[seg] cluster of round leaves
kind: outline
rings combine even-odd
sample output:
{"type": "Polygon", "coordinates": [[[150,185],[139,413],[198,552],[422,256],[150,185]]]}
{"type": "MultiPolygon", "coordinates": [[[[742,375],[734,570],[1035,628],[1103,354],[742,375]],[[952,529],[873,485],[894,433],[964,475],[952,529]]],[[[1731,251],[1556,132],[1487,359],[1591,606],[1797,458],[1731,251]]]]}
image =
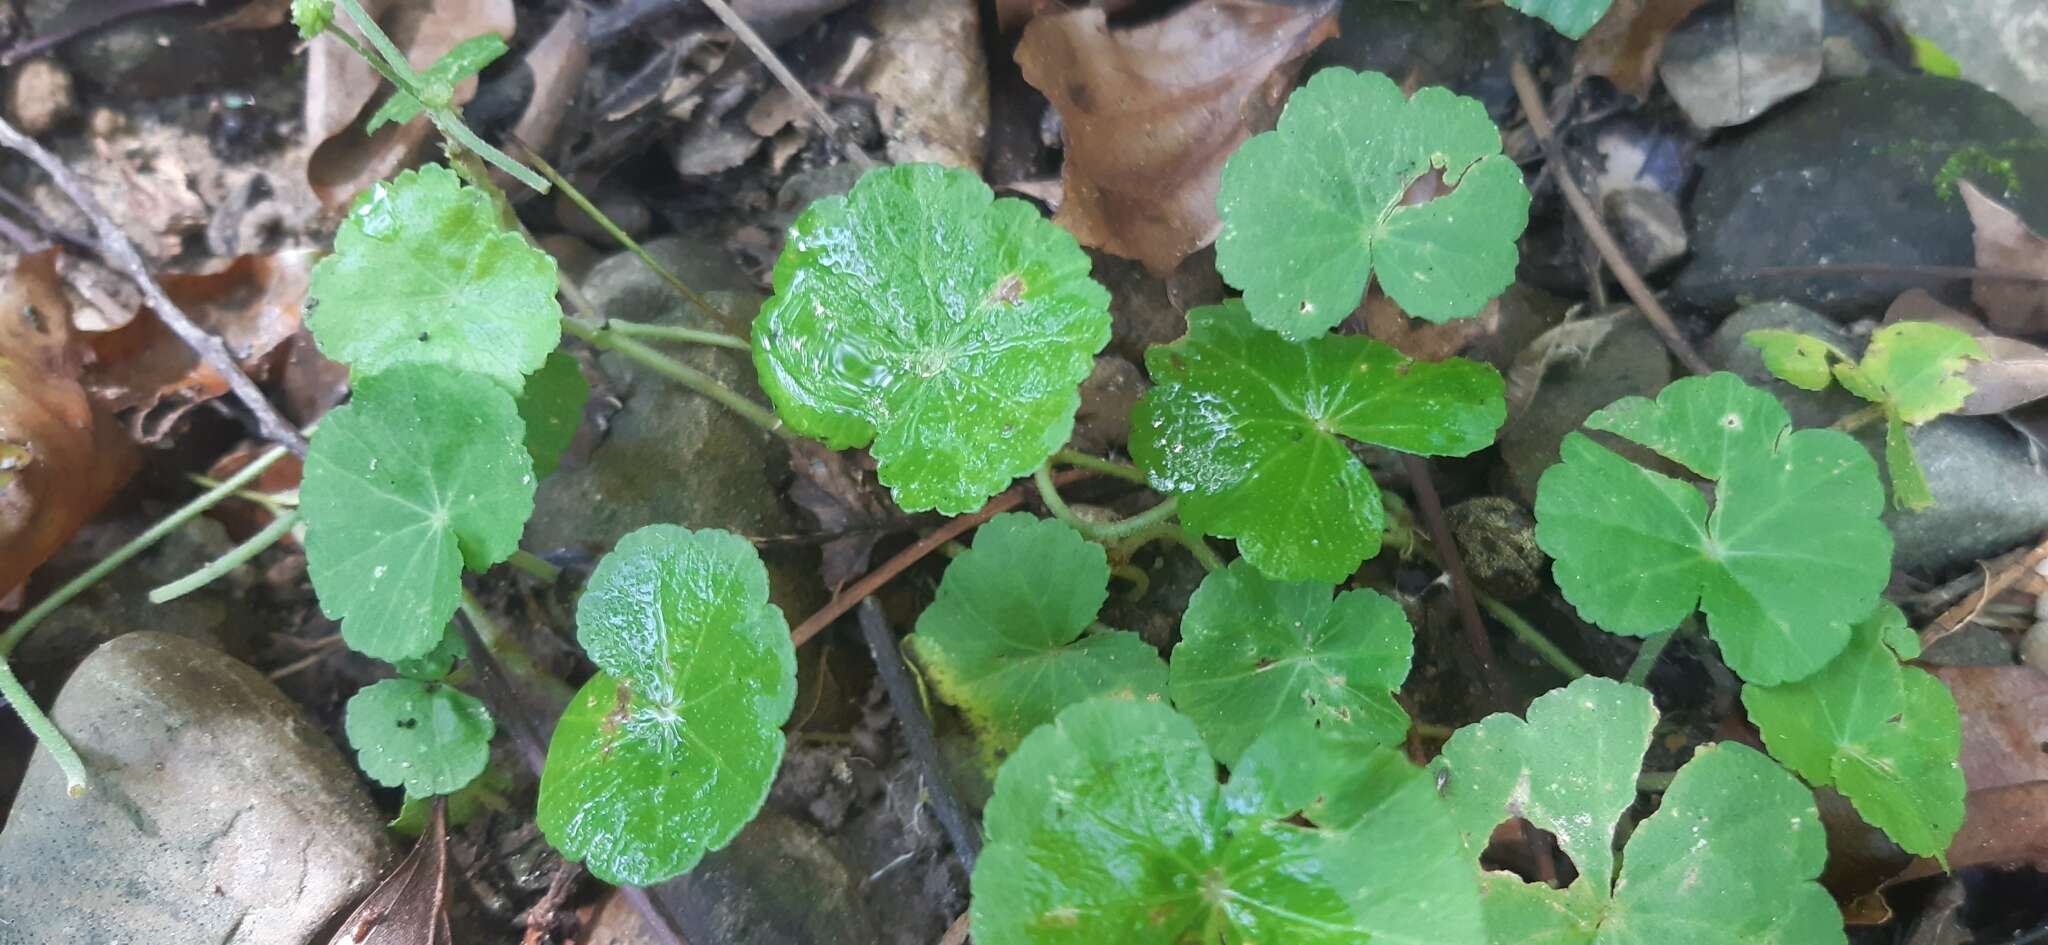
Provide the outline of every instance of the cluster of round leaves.
{"type": "Polygon", "coordinates": [[[553,468],[573,431],[588,389],[573,359],[554,352],[560,332],[554,261],[504,226],[490,197],[442,166],[428,166],[376,185],[358,201],[336,236],[335,252],[313,270],[308,323],[322,352],[350,366],[353,400],[328,414],[312,437],[301,488],[308,570],[324,612],[341,622],[344,641],[361,653],[393,663],[400,676],[368,687],[350,701],[346,728],[367,774],[416,798],[455,791],[483,770],[494,725],[480,702],[445,683],[456,652],[446,631],[460,598],[463,571],[484,569],[511,556],[533,506],[536,479],[553,468]]]}
{"type": "Polygon", "coordinates": [[[1109,574],[1105,551],[1063,523],[1014,513],[996,517],[978,531],[973,546],[948,566],[934,602],[921,616],[910,643],[940,695],[963,710],[993,754],[1007,752],[1063,710],[1093,697],[1172,703],[1196,726],[1212,755],[1233,764],[1260,735],[1276,724],[1300,722],[1332,738],[1394,744],[1406,735],[1409,719],[1392,697],[1410,670],[1412,631],[1398,603],[1370,589],[1334,593],[1330,584],[1276,581],[1242,560],[1206,577],[1189,600],[1170,665],[1133,632],[1101,628],[1094,619],[1106,597],[1109,574]]]}
{"type": "Polygon", "coordinates": [[[1554,559],[1558,587],[1583,617],[1611,632],[1644,637],[1671,629],[1699,609],[1727,665],[1747,682],[1744,699],[1773,754],[1816,785],[1835,785],[1865,816],[1912,852],[1938,856],[1960,824],[1963,783],[1953,764],[1960,748],[1960,720],[1945,687],[1923,672],[1898,665],[1918,653],[1901,616],[1878,597],[1890,575],[1891,537],[1880,518],[1885,503],[1874,460],[1854,439],[1833,430],[1794,430],[1783,406],[1771,395],[1722,373],[1674,382],[1654,400],[1628,397],[1594,414],[1585,425],[1648,449],[1711,485],[1712,504],[1699,485],[1638,465],[1581,433],[1568,434],[1561,447],[1562,462],[1543,473],[1536,502],[1537,541],[1554,559]]]}

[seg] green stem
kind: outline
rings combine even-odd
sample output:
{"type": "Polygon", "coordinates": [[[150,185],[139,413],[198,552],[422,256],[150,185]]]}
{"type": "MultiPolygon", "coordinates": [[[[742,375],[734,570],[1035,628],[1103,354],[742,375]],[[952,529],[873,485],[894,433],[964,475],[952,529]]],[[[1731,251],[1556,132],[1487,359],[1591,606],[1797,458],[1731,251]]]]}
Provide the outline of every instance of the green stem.
{"type": "Polygon", "coordinates": [[[1587,671],[1558,647],[1518,613],[1501,601],[1475,588],[1474,593],[1477,602],[1492,616],[1510,629],[1519,640],[1547,663],[1569,677],[1576,678],[1588,675],[1587,671]]]}
{"type": "Polygon", "coordinates": [[[152,590],[147,594],[151,604],[162,604],[181,597],[210,583],[245,563],[273,545],[287,534],[300,521],[300,513],[296,508],[278,515],[260,531],[225,554],[186,576],[152,590]]]}
{"type": "Polygon", "coordinates": [[[1084,535],[1088,534],[1089,524],[1078,517],[1064,501],[1051,477],[1051,467],[1049,463],[1039,467],[1033,474],[1033,480],[1042,502],[1055,517],[1084,535]]]}
{"type": "Polygon", "coordinates": [[[4,660],[0,658],[0,695],[15,711],[38,743],[48,752],[66,778],[67,791],[73,798],[82,797],[89,787],[89,779],[83,760],[31,697],[4,660]]]}
{"type": "Polygon", "coordinates": [[[1134,466],[1109,460],[1071,449],[1061,449],[1052,456],[1053,463],[1091,470],[1122,479],[1141,485],[1149,485],[1146,474],[1134,466]]]}
{"type": "Polygon", "coordinates": [[[1225,565],[1217,554],[1209,547],[1201,536],[1188,533],[1183,529],[1179,529],[1175,537],[1191,553],[1207,572],[1215,572],[1223,569],[1225,565]]]}
{"type": "Polygon", "coordinates": [[[1043,502],[1055,517],[1071,526],[1086,537],[1099,542],[1112,542],[1124,539],[1165,522],[1173,516],[1177,508],[1177,497],[1170,497],[1156,506],[1125,519],[1107,523],[1091,522],[1081,518],[1065,503],[1052,479],[1050,461],[1034,472],[1033,480],[1043,502]]]}
{"type": "Polygon", "coordinates": [[[1652,635],[1645,639],[1625,676],[1625,682],[1640,687],[1646,687],[1647,679],[1670,642],[1679,632],[1678,627],[1652,635]]]}
{"type": "Polygon", "coordinates": [[[749,333],[749,326],[743,321],[710,302],[685,283],[671,270],[659,262],[545,160],[529,148],[526,153],[545,177],[610,236],[636,256],[664,282],[717,321],[736,333],[743,335],[749,333]]]}
{"type": "Polygon", "coordinates": [[[1885,411],[1883,405],[1873,404],[1845,415],[1832,424],[1831,428],[1840,432],[1851,433],[1885,418],[1885,411]]]}
{"type": "MultiPolygon", "coordinates": [[[[378,52],[378,58],[362,53],[359,45],[350,43],[374,68],[380,56],[394,77],[391,81],[410,94],[418,92],[418,77],[405,56],[381,29],[357,0],[336,0],[337,4],[357,26],[369,43],[378,52]]],[[[345,35],[344,31],[332,28],[333,33],[345,35]]]]}
{"type": "Polygon", "coordinates": [[[653,340],[706,345],[746,352],[752,351],[752,345],[744,339],[720,332],[692,329],[675,326],[618,320],[607,320],[603,328],[625,336],[653,340]]]}
{"type": "Polygon", "coordinates": [[[658,374],[712,399],[765,430],[787,440],[799,439],[772,411],[729,389],[710,376],[678,361],[635,339],[589,325],[575,318],[564,316],[562,322],[564,332],[574,336],[597,348],[615,352],[658,374]]]}
{"type": "Polygon", "coordinates": [[[1091,525],[1093,536],[1099,540],[1110,541],[1119,540],[1165,522],[1177,512],[1177,497],[1169,497],[1158,505],[1125,519],[1111,523],[1091,525]]]}
{"type": "Polygon", "coordinates": [[[562,570],[536,555],[523,549],[516,549],[506,561],[507,565],[524,572],[546,583],[552,584],[559,580],[562,570]]]}
{"type": "Polygon", "coordinates": [[[566,705],[575,694],[565,682],[542,669],[528,650],[496,623],[473,593],[464,587],[459,605],[487,650],[507,674],[528,687],[552,706],[566,705]]]}
{"type": "Polygon", "coordinates": [[[214,488],[193,499],[58,589],[17,620],[0,638],[0,659],[10,654],[24,637],[40,622],[61,606],[89,588],[100,579],[187,522],[235,493],[289,453],[285,447],[277,445],[214,488]]]}

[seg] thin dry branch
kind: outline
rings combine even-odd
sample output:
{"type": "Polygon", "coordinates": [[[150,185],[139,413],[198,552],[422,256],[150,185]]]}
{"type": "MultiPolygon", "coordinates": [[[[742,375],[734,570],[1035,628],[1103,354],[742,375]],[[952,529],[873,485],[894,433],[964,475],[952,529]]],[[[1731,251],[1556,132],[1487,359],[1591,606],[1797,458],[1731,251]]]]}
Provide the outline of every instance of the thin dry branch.
{"type": "Polygon", "coordinates": [[[231,390],[253,414],[261,435],[303,457],[308,447],[305,439],[270,403],[263,393],[235,362],[224,343],[195,324],[164,292],[145,266],[134,247],[92,195],[58,157],[0,117],[0,144],[25,156],[41,168],[92,223],[101,257],[139,287],[152,310],[204,363],[225,378],[231,390]]]}
{"type": "Polygon", "coordinates": [[[808,91],[767,43],[738,14],[725,0],[701,0],[705,5],[766,67],[778,82],[809,111],[822,130],[838,144],[847,158],[863,168],[873,166],[873,160],[847,136],[843,128],[808,91]]]}
{"type": "Polygon", "coordinates": [[[1511,66],[1511,78],[1532,130],[1554,173],[1566,202],[1630,299],[1651,323],[1673,355],[1692,373],[1702,375],[1712,373],[1712,369],[1677,328],[1674,320],[1627,258],[1557,152],[1553,138],[1554,129],[1534,80],[1526,64],[1518,59],[1511,66]]]}

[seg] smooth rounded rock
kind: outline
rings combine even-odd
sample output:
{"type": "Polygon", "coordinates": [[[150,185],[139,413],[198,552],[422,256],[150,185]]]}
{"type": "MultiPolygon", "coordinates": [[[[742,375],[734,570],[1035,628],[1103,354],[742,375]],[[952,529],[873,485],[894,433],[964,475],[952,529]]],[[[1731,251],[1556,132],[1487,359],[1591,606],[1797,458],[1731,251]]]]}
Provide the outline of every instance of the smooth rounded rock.
{"type": "Polygon", "coordinates": [[[40,752],[31,764],[0,839],[0,945],[109,945],[113,943],[222,943],[226,945],[307,945],[316,941],[375,885],[393,850],[353,767],[280,691],[251,668],[199,643],[166,634],[136,631],[95,650],[77,669],[54,703],[53,719],[86,759],[93,783],[85,798],[71,799],[56,765],[40,752]]]}

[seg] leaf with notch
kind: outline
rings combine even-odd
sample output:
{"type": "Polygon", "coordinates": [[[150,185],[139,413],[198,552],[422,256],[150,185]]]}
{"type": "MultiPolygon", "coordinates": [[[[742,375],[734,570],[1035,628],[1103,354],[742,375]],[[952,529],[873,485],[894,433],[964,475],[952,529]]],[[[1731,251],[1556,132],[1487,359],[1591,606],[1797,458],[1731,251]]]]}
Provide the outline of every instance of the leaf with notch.
{"type": "Polygon", "coordinates": [[[1902,612],[1886,602],[1855,628],[1851,644],[1821,671],[1808,679],[1780,686],[1745,686],[1743,703],[1771,753],[1815,786],[1834,786],[1847,796],[1867,822],[1884,830],[1899,846],[1916,855],[1941,857],[1963,821],[1965,782],[1957,763],[1962,739],[1960,714],[1945,685],[1923,670],[1901,666],[1886,642],[1911,634],[1902,612]]]}
{"type": "Polygon", "coordinates": [[[999,772],[985,822],[990,842],[973,872],[973,938],[984,945],[1176,945],[1187,941],[1343,945],[1386,940],[1475,945],[1482,940],[1472,872],[1461,860],[1442,805],[1424,774],[1385,747],[1361,760],[1353,820],[1344,830],[1290,823],[1274,797],[1254,796],[1247,785],[1218,786],[1215,764],[1192,723],[1160,703],[1097,699],[1071,707],[1029,736],[999,772]]]}
{"type": "Polygon", "coordinates": [[[1080,387],[1110,335],[1109,293],[1089,277],[1090,262],[1071,236],[1019,199],[996,200],[986,184],[969,172],[915,163],[869,171],[846,196],[817,200],[796,220],[773,274],[774,293],[754,320],[754,358],[762,385],[789,426],[836,449],[869,445],[880,477],[907,511],[970,512],[1019,476],[1030,474],[1070,438],[1080,387]]]}
{"type": "Polygon", "coordinates": [[[441,642],[460,595],[463,566],[480,571],[511,556],[533,508],[534,480],[523,427],[511,396],[485,378],[428,365],[406,365],[358,380],[352,402],[329,413],[312,438],[301,489],[308,571],[324,614],[342,622],[342,636],[355,650],[387,662],[422,657],[441,642]]]}
{"type": "Polygon", "coordinates": [[[942,697],[962,710],[996,752],[1008,752],[1035,728],[1050,721],[1065,707],[1098,696],[1158,700],[1166,688],[1168,670],[1156,651],[1136,634],[1124,630],[1085,634],[1106,599],[1109,570],[1105,549],[1085,539],[1063,522],[1013,513],[998,516],[978,528],[972,547],[949,564],[932,603],[919,618],[910,643],[942,697]]]}
{"type": "Polygon", "coordinates": [[[356,748],[360,766],[372,779],[388,787],[403,787],[409,796],[420,797],[452,793],[466,785],[482,772],[489,761],[489,743],[496,729],[490,714],[480,701],[443,683],[398,678],[382,680],[362,689],[348,701],[344,724],[350,744],[356,748]]]}
{"type": "Polygon", "coordinates": [[[1482,900],[1491,941],[1499,945],[1541,942],[1653,945],[1674,943],[1845,942],[1837,910],[1816,879],[1827,855],[1824,833],[1809,791],[1769,759],[1741,745],[1722,743],[1704,747],[1677,773],[1657,812],[1639,824],[1622,852],[1617,876],[1613,846],[1619,819],[1636,798],[1636,779],[1657,718],[1647,690],[1586,676],[1536,699],[1524,720],[1497,714],[1454,733],[1435,765],[1473,867],[1496,825],[1514,816],[1555,832],[1581,876],[1564,890],[1524,882],[1509,872],[1484,872],[1482,900]]]}
{"type": "Polygon", "coordinates": [[[577,607],[578,640],[601,671],[584,685],[556,725],[542,777],[536,822],[556,849],[609,883],[647,885],[679,875],[731,840],[763,804],[785,747],[781,728],[794,706],[795,657],[784,615],[769,602],[767,571],[747,540],[728,532],[652,524],[630,533],[599,563],[577,607]]]}
{"type": "MultiPolygon", "coordinates": [[[[450,95],[456,83],[476,75],[509,50],[503,38],[492,32],[463,41],[418,75],[420,87],[424,90],[433,90],[443,96],[450,95]]],[[[425,107],[420,100],[402,90],[398,90],[372,115],[365,129],[366,133],[373,134],[386,123],[402,124],[415,118],[425,107]]]]}
{"type": "Polygon", "coordinates": [[[1133,412],[1131,452],[1157,490],[1180,497],[1180,518],[1191,529],[1236,540],[1245,557],[1276,579],[1340,581],[1378,551],[1386,520],[1379,489],[1346,440],[1424,455],[1464,456],[1488,445],[1505,417],[1504,383],[1493,367],[1460,359],[1432,362],[1414,361],[1375,339],[1334,335],[1296,344],[1252,324],[1242,303],[1234,301],[1190,311],[1184,339],[1148,350],[1146,362],[1154,383],[1133,412]]]}
{"type": "Polygon", "coordinates": [[[1217,758],[1232,765],[1249,745],[1276,723],[1300,719],[1343,738],[1390,744],[1403,740],[1410,720],[1393,696],[1409,672],[1414,636],[1400,605],[1377,592],[1363,589],[1335,594],[1328,584],[1282,582],[1267,578],[1242,559],[1206,577],[1190,599],[1182,623],[1183,638],[1174,651],[1170,669],[1173,704],[1194,721],[1217,758]]]}
{"type": "Polygon", "coordinates": [[[1884,502],[1874,463],[1858,442],[1831,430],[1790,430],[1790,419],[1776,399],[1727,373],[1673,382],[1654,400],[1626,398],[1594,414],[1586,424],[1640,444],[1714,482],[1715,507],[1692,485],[1637,466],[1578,432],[1568,435],[1560,448],[1563,461],[1543,473],[1536,502],[1537,541],[1555,560],[1554,573],[1561,590],[1583,617],[1611,632],[1645,637],[1672,627],[1698,608],[1729,666],[1748,681],[1770,686],[1814,674],[1846,646],[1854,616],[1869,613],[1889,578],[1891,536],[1879,518],[1884,502]]]}
{"type": "Polygon", "coordinates": [[[1410,99],[1385,75],[1333,67],[1321,70],[1291,95],[1275,130],[1251,138],[1225,163],[1217,202],[1223,225],[1216,244],[1218,271],[1242,292],[1255,322],[1295,340],[1323,334],[1359,306],[1371,277],[1411,316],[1438,322],[1473,316],[1513,281],[1518,257],[1516,241],[1526,225],[1530,196],[1517,165],[1501,152],[1501,136],[1481,103],[1437,87],[1423,88],[1410,99]]]}
{"type": "Polygon", "coordinates": [[[559,341],[561,311],[556,301],[557,273],[553,258],[529,245],[521,235],[505,228],[490,198],[441,165],[428,165],[375,185],[359,199],[335,236],[335,252],[314,267],[308,292],[315,304],[305,318],[322,353],[349,365],[354,377],[380,373],[405,363],[436,364],[487,376],[509,391],[521,390],[524,376],[538,370],[559,341]]]}
{"type": "Polygon", "coordinates": [[[555,470],[574,437],[591,390],[574,356],[558,351],[549,354],[540,369],[526,378],[518,400],[519,410],[526,427],[526,447],[532,459],[536,478],[544,478],[555,470]]]}

